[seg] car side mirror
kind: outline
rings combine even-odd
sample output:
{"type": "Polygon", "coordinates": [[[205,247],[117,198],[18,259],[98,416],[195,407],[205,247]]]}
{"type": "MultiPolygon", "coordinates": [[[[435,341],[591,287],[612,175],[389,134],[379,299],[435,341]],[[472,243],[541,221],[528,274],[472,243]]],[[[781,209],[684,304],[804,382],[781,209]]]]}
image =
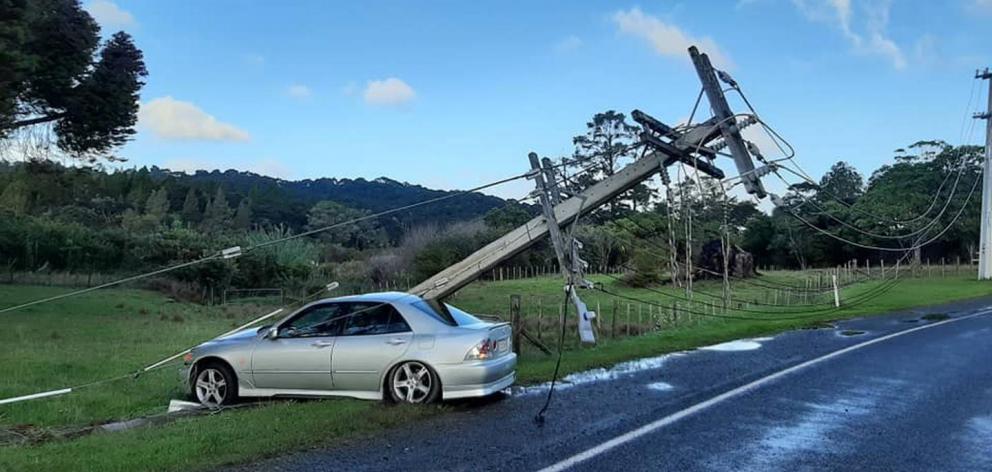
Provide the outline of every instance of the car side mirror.
{"type": "Polygon", "coordinates": [[[271,339],[269,340],[276,339],[278,336],[278,329],[275,327],[271,327],[266,330],[266,331],[263,337],[265,339],[271,339]]]}

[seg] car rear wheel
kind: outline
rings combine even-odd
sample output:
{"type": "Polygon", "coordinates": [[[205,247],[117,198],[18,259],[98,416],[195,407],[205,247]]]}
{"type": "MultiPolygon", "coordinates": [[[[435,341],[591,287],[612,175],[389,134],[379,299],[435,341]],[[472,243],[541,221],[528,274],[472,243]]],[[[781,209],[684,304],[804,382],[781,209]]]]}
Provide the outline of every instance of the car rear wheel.
{"type": "Polygon", "coordinates": [[[388,387],[391,399],[395,402],[417,404],[434,402],[440,394],[440,382],[435,373],[423,363],[415,361],[410,361],[401,364],[392,370],[388,387]]]}
{"type": "Polygon", "coordinates": [[[217,408],[229,405],[237,400],[237,380],[233,372],[228,366],[218,363],[209,363],[198,369],[192,388],[195,398],[203,405],[210,408],[217,408]]]}

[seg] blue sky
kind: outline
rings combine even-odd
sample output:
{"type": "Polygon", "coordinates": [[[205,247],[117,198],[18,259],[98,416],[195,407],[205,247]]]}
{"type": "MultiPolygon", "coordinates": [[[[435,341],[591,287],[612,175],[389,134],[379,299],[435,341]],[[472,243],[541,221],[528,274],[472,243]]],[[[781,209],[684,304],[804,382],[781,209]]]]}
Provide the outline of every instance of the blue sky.
{"type": "MultiPolygon", "coordinates": [[[[119,151],[132,165],[154,165],[182,169],[238,168],[285,178],[385,176],[437,188],[466,188],[526,170],[528,151],[553,156],[572,153],[571,139],[594,113],[609,109],[628,113],[637,107],[673,124],[687,117],[700,87],[684,48],[698,43],[735,76],[765,119],[796,146],[800,163],[817,176],[838,159],[854,163],[865,175],[891,159],[892,150],[922,138],[962,142],[962,123],[971,126],[967,108],[976,68],[992,64],[992,0],[903,1],[789,0],[614,2],[490,2],[160,1],[94,0],[85,4],[108,33],[121,29],[133,33],[149,67],[137,138],[119,151]]],[[[492,192],[505,197],[521,197],[530,187],[525,181],[492,192]]],[[[984,135],[977,129],[970,141],[979,142],[984,135]]],[[[729,160],[721,165],[732,174],[729,160]]]]}

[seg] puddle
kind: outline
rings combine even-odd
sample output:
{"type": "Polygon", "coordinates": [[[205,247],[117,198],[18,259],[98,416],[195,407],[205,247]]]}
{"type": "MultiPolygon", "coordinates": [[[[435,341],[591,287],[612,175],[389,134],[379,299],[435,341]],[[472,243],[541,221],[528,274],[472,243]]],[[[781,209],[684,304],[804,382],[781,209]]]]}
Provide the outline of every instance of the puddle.
{"type": "Polygon", "coordinates": [[[858,330],[844,330],[840,332],[839,331],[839,335],[848,337],[853,336],[858,336],[866,334],[866,331],[858,330]]]}
{"type": "Polygon", "coordinates": [[[942,313],[931,313],[921,317],[922,320],[927,321],[941,321],[950,319],[949,315],[942,313]]]}
{"type": "Polygon", "coordinates": [[[903,323],[917,323],[921,320],[917,319],[905,319],[900,321],[903,323]]]}
{"type": "Polygon", "coordinates": [[[647,384],[647,388],[652,390],[659,391],[669,391],[675,388],[672,385],[665,382],[656,382],[654,383],[647,384]]]}

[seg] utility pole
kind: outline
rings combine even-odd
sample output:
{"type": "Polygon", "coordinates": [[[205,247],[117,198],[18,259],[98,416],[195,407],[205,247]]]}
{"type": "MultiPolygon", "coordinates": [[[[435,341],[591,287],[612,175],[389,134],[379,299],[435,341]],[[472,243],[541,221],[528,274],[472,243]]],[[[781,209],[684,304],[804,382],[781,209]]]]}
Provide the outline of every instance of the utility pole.
{"type": "Polygon", "coordinates": [[[979,249],[978,280],[985,280],[992,279],[992,236],[992,186],[992,71],[987,67],[985,71],[976,71],[976,79],[989,80],[989,86],[988,103],[986,112],[975,114],[974,119],[986,119],[986,134],[985,157],[983,168],[983,184],[979,249]]]}

